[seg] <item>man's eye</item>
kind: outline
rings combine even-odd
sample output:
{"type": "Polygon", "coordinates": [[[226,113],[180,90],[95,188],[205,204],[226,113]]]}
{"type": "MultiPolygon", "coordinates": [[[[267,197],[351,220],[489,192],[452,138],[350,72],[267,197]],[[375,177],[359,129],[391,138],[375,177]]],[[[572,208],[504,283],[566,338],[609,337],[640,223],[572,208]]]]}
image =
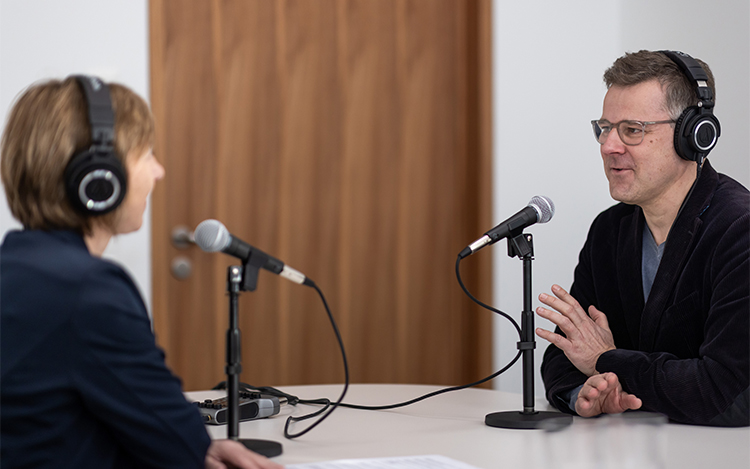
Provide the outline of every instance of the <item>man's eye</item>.
{"type": "Polygon", "coordinates": [[[627,126],[625,130],[628,135],[638,135],[643,131],[642,127],[638,126],[627,126]]]}

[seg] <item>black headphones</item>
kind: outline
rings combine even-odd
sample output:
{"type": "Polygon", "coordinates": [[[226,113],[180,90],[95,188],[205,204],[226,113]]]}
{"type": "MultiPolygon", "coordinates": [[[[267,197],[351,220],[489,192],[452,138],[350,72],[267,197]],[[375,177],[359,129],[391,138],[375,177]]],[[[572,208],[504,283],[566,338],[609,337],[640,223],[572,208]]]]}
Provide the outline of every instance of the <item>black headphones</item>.
{"type": "Polygon", "coordinates": [[[695,86],[697,96],[699,101],[697,105],[686,108],[676,121],[674,137],[674,146],[678,155],[684,159],[697,162],[701,165],[703,160],[714,147],[720,135],[720,125],[718,120],[713,114],[714,101],[712,92],[707,83],[708,77],[705,71],[697,61],[687,54],[677,51],[670,51],[662,50],[661,52],[678,65],[681,70],[691,81],[695,86]]]}
{"type": "Polygon", "coordinates": [[[101,215],[115,210],[123,200],[127,187],[127,174],[122,164],[115,154],[113,143],[114,137],[114,115],[108,86],[101,79],[91,76],[74,76],[82,88],[87,104],[92,143],[90,147],[73,156],[65,171],[65,181],[68,197],[75,208],[89,215],[101,215]]]}

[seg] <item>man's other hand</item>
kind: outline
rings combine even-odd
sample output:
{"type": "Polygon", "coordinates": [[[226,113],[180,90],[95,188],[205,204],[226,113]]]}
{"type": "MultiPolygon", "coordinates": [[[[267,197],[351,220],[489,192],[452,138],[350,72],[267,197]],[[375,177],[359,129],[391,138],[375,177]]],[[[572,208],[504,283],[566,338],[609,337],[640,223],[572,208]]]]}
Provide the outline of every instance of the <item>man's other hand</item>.
{"type": "Polygon", "coordinates": [[[624,391],[617,376],[613,373],[609,372],[592,376],[587,380],[578,395],[575,406],[576,412],[583,417],[592,417],[601,414],[612,414],[625,412],[627,410],[635,410],[640,408],[642,404],[642,400],[635,396],[624,391]]]}

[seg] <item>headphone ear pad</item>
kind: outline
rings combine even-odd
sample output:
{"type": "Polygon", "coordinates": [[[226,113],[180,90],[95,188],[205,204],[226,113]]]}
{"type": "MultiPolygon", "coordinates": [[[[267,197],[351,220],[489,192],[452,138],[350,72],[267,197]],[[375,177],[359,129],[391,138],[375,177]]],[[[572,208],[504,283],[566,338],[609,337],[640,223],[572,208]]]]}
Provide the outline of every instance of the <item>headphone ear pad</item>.
{"type": "Polygon", "coordinates": [[[125,170],[119,160],[113,153],[99,152],[93,149],[88,149],[73,156],[67,167],[65,173],[66,192],[70,201],[76,209],[90,215],[103,215],[116,209],[124,198],[127,188],[127,179],[125,170]]]}
{"type": "Polygon", "coordinates": [[[674,145],[675,149],[678,155],[686,160],[699,162],[703,158],[712,150],[716,143],[720,134],[720,125],[718,120],[712,113],[703,111],[697,106],[693,106],[686,109],[675,122],[674,145]]]}
{"type": "Polygon", "coordinates": [[[691,106],[684,110],[682,114],[676,119],[674,134],[674,147],[678,155],[682,158],[691,161],[696,161],[695,153],[691,144],[690,143],[690,131],[691,127],[688,125],[696,114],[697,108],[696,106],[691,106]]]}

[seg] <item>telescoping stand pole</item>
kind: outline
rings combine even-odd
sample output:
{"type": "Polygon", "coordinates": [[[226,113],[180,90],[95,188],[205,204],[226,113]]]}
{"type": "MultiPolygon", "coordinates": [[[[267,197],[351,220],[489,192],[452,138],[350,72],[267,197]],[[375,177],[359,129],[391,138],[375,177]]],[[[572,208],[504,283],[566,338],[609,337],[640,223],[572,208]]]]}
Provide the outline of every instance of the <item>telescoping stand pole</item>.
{"type": "Polygon", "coordinates": [[[518,349],[522,351],[523,390],[523,412],[511,411],[499,412],[486,415],[485,420],[486,425],[494,427],[518,429],[559,428],[572,424],[572,416],[558,412],[540,411],[535,411],[534,374],[534,350],[536,346],[534,331],[534,317],[532,307],[532,277],[531,268],[533,257],[533,238],[531,234],[520,233],[516,237],[508,237],[508,256],[513,257],[519,257],[523,263],[523,305],[521,331],[522,339],[517,345],[518,349]]]}
{"type": "MultiPolygon", "coordinates": [[[[245,289],[245,284],[243,280],[243,272],[254,267],[229,266],[227,288],[229,299],[229,327],[227,331],[226,359],[228,418],[227,437],[232,440],[238,441],[251,450],[268,457],[276,456],[282,453],[282,445],[275,441],[252,439],[239,439],[239,378],[242,370],[241,359],[241,336],[238,319],[238,301],[240,291],[245,289]]],[[[253,274],[257,277],[257,269],[253,274]]],[[[253,283],[252,290],[256,289],[253,283]]]]}

